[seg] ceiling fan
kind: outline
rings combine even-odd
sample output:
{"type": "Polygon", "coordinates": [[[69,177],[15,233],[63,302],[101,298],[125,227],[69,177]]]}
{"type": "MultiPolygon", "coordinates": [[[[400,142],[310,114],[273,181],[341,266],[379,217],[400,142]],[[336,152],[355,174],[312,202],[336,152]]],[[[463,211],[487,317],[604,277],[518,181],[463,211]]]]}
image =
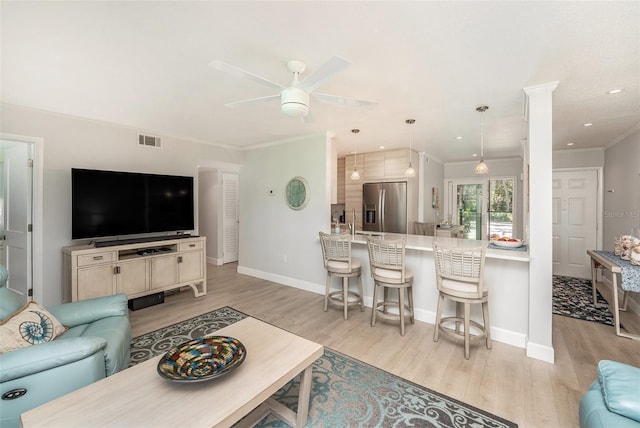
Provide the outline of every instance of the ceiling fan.
{"type": "Polygon", "coordinates": [[[287,67],[293,75],[292,83],[287,87],[255,74],[218,60],[213,61],[208,64],[215,69],[254,81],[280,91],[279,94],[224,104],[228,107],[233,108],[243,105],[272,101],[280,99],[281,112],[289,116],[303,118],[309,114],[309,101],[311,97],[323,102],[354,107],[373,109],[378,103],[363,100],[312,92],[335,75],[350,66],[350,62],[338,56],[334,56],[316,70],[301,80],[300,76],[306,68],[305,64],[298,60],[292,60],[287,63],[287,67]]]}

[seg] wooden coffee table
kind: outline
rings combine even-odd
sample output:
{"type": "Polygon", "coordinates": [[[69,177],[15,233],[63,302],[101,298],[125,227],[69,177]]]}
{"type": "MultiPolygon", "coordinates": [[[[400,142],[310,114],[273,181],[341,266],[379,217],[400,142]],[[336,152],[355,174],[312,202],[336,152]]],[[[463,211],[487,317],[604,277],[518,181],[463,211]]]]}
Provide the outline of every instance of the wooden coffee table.
{"type": "Polygon", "coordinates": [[[165,426],[169,427],[182,426],[196,427],[229,426],[249,414],[243,422],[250,426],[271,411],[292,426],[303,426],[307,420],[312,378],[312,363],[323,354],[323,346],[253,318],[247,318],[220,330],[215,334],[235,337],[243,343],[247,350],[247,357],[243,364],[225,376],[208,381],[192,383],[175,383],[161,377],[156,370],[159,356],[130,368],[22,414],[21,420],[24,427],[49,427],[53,426],[78,427],[116,426],[121,427],[165,426]],[[302,372],[297,414],[271,398],[276,391],[302,372]]]}

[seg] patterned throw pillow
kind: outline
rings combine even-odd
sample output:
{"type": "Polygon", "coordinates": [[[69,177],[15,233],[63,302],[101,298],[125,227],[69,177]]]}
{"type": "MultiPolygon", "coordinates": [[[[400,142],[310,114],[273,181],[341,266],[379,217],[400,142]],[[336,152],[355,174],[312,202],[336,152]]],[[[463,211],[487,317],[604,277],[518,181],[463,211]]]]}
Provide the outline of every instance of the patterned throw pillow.
{"type": "Polygon", "coordinates": [[[66,328],[49,312],[34,302],[29,302],[28,304],[0,324],[0,354],[31,345],[52,341],[66,331],[66,328]]]}

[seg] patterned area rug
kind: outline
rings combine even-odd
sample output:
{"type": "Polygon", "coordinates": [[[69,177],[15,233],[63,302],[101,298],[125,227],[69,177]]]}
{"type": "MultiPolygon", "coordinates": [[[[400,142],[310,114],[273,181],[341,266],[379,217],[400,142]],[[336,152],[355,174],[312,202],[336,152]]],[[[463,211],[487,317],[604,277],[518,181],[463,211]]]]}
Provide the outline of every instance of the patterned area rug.
{"type": "Polygon", "coordinates": [[[612,326],[614,325],[613,315],[609,310],[607,306],[607,302],[597,290],[597,298],[598,306],[594,306],[592,298],[592,289],[591,280],[555,275],[553,278],[553,314],[565,316],[589,321],[601,323],[612,326]]]}
{"type": "MultiPolygon", "coordinates": [[[[516,424],[403,379],[357,360],[325,348],[325,354],[314,362],[312,392],[307,427],[344,427],[349,426],[372,427],[517,427],[516,424]]],[[[172,347],[190,339],[209,334],[248,316],[229,307],[219,309],[132,339],[131,352],[131,366],[154,356],[162,354],[172,347]]],[[[299,378],[295,378],[274,395],[276,399],[293,410],[297,410],[299,378]]],[[[269,415],[259,423],[257,427],[288,427],[285,423],[269,415]]]]}

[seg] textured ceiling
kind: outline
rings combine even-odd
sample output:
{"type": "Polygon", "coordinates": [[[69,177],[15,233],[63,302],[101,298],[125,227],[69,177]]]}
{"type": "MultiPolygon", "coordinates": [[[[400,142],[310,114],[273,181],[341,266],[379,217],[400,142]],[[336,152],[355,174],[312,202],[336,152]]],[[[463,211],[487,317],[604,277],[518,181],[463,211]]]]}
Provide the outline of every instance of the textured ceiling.
{"type": "Polygon", "coordinates": [[[443,161],[466,161],[479,151],[480,115],[474,109],[483,103],[491,107],[484,115],[486,159],[519,156],[521,139],[526,138],[526,124],[522,119],[523,87],[555,81],[553,124],[554,149],[605,147],[640,127],[640,2],[365,2],[269,2],[183,2],[8,2],[0,4],[1,32],[1,102],[132,126],[151,133],[188,138],[210,143],[245,148],[276,140],[328,130],[334,132],[340,156],[351,152],[357,142],[358,152],[407,147],[411,131],[414,148],[443,161]],[[280,114],[278,102],[228,109],[223,104],[276,93],[268,87],[215,70],[207,65],[216,58],[287,86],[291,79],[285,63],[292,58],[305,62],[310,73],[336,54],[354,63],[317,91],[379,102],[373,111],[311,101],[312,121],[304,122],[280,114]],[[404,121],[409,117],[417,120],[410,131],[404,121]],[[624,92],[609,96],[606,91],[624,87],[624,92]],[[361,128],[356,140],[349,130],[361,128]]]}

